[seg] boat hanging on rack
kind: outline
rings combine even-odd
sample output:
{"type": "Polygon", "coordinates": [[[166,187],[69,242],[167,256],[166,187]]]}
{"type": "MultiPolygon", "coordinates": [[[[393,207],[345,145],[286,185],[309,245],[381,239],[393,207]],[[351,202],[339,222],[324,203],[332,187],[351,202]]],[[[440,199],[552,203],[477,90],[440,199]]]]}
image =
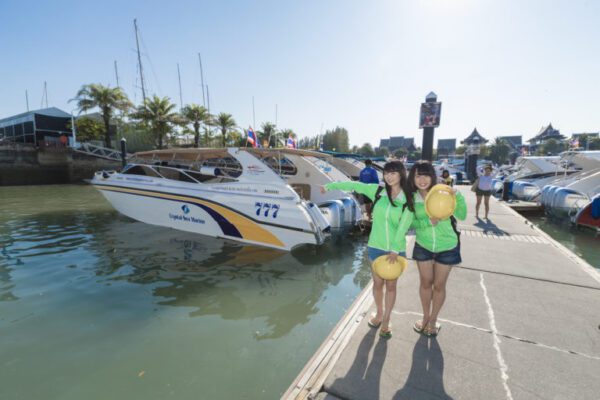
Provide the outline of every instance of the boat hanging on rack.
{"type": "Polygon", "coordinates": [[[201,234],[286,250],[305,244],[320,244],[333,232],[344,232],[359,223],[363,215],[357,200],[342,191],[328,191],[322,195],[320,186],[333,181],[350,179],[327,161],[327,156],[317,152],[289,149],[228,148],[224,149],[171,149],[136,153],[122,171],[98,171],[91,182],[120,213],[143,222],[201,234]]]}

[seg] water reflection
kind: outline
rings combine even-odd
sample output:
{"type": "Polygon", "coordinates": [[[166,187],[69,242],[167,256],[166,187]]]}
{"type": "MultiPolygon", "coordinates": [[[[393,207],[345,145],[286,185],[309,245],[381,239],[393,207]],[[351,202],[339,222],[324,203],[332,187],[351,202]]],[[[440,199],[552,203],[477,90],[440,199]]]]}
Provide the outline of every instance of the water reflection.
{"type": "Polygon", "coordinates": [[[94,236],[90,246],[99,256],[95,271],[107,285],[112,281],[127,281],[131,283],[150,285],[159,305],[192,308],[187,315],[194,317],[217,315],[226,320],[264,318],[267,328],[265,332],[256,332],[256,339],[268,339],[280,337],[290,332],[296,325],[305,323],[320,310],[316,305],[327,288],[338,283],[358,265],[352,261],[356,258],[362,263],[363,244],[350,240],[334,240],[323,246],[304,246],[291,253],[253,246],[245,246],[235,242],[201,236],[117,218],[109,223],[94,236]],[[336,263],[336,258],[348,261],[336,263]]]}

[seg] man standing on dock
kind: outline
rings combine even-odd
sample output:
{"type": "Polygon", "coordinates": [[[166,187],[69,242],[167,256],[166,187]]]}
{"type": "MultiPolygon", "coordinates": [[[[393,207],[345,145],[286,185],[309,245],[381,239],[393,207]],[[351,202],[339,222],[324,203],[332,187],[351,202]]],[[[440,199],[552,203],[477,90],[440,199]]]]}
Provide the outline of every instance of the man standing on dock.
{"type": "MultiPolygon", "coordinates": [[[[379,179],[376,170],[372,166],[372,162],[369,158],[364,161],[365,167],[361,171],[359,175],[359,182],[364,183],[371,184],[369,183],[379,184],[379,179]]],[[[372,218],[372,207],[373,203],[367,196],[361,195],[363,203],[367,213],[367,215],[369,222],[372,218]]]]}

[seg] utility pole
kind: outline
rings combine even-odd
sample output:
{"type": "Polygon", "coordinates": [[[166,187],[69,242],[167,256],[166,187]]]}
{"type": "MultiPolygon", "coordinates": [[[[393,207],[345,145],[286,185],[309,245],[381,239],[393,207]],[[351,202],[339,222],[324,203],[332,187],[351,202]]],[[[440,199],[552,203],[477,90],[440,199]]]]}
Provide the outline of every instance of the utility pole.
{"type": "Polygon", "coordinates": [[[199,62],[201,78],[201,86],[202,92],[203,106],[206,107],[206,102],[205,98],[204,85],[203,74],[203,70],[200,53],[198,53],[199,62]]]}
{"type": "Polygon", "coordinates": [[[179,86],[180,105],[180,110],[184,109],[183,108],[182,91],[181,83],[181,79],[180,72],[179,63],[177,63],[178,78],[179,86]]]}
{"type": "Polygon", "coordinates": [[[137,53],[140,75],[142,94],[144,104],[146,101],[146,97],[144,81],[142,64],[139,46],[138,30],[137,23],[137,19],[134,19],[134,24],[136,40],[137,53]]]}
{"type": "Polygon", "coordinates": [[[25,91],[26,103],[27,110],[29,113],[29,108],[28,93],[26,89],[25,91]]]}

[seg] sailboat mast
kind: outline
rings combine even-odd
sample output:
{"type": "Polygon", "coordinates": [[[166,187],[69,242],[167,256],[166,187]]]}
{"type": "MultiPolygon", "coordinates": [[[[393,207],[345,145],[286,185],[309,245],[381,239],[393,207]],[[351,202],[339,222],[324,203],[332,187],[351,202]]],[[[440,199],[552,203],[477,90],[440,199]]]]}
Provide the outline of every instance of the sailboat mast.
{"type": "Polygon", "coordinates": [[[117,62],[115,59],[114,63],[114,67],[116,80],[117,87],[120,87],[119,80],[118,70],[117,66],[117,62]]]}
{"type": "Polygon", "coordinates": [[[205,98],[204,85],[203,74],[203,70],[200,53],[198,53],[200,70],[201,78],[201,85],[203,102],[203,106],[206,107],[206,102],[205,98]]]}
{"type": "Polygon", "coordinates": [[[181,82],[180,70],[179,63],[177,63],[178,80],[179,84],[179,88],[180,106],[180,110],[183,109],[182,91],[181,82]]]}
{"type": "Polygon", "coordinates": [[[134,19],[134,24],[136,40],[137,54],[139,67],[140,75],[141,85],[143,100],[144,104],[146,101],[146,96],[145,91],[144,80],[142,64],[139,46],[138,30],[137,23],[137,19],[134,19]]]}
{"type": "Polygon", "coordinates": [[[252,102],[253,118],[253,129],[256,129],[255,112],[255,105],[254,96],[252,96],[252,102]]]}
{"type": "Polygon", "coordinates": [[[29,113],[29,105],[28,96],[28,92],[29,91],[25,90],[26,104],[27,110],[29,113]]]}

